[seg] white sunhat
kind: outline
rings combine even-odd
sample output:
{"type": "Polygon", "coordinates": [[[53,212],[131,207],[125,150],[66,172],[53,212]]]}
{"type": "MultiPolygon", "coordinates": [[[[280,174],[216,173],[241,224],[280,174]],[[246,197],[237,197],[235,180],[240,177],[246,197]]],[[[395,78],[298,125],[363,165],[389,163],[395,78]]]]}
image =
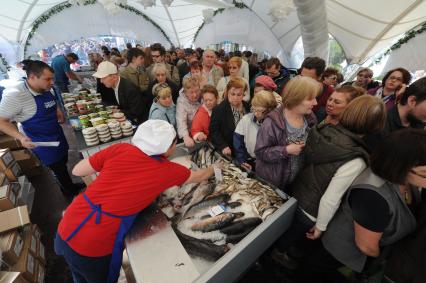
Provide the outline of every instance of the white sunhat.
{"type": "Polygon", "coordinates": [[[101,79],[113,74],[118,74],[118,70],[116,65],[108,61],[102,61],[98,66],[97,70],[93,75],[94,77],[99,78],[101,79]]]}
{"type": "Polygon", "coordinates": [[[131,141],[131,143],[137,147],[146,154],[150,156],[155,155],[159,155],[164,153],[168,150],[176,136],[176,132],[173,126],[167,122],[162,120],[148,120],[140,125],[137,130],[131,141]]]}

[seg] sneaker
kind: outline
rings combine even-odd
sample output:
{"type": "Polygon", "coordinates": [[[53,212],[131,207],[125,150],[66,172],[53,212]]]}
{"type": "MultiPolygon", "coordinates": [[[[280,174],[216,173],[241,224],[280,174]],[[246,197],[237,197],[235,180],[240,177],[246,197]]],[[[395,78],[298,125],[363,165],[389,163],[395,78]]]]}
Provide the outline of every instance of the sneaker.
{"type": "Polygon", "coordinates": [[[273,261],[277,264],[290,270],[295,270],[298,266],[298,262],[289,256],[287,252],[281,252],[275,248],[274,248],[271,254],[271,257],[273,261]]]}

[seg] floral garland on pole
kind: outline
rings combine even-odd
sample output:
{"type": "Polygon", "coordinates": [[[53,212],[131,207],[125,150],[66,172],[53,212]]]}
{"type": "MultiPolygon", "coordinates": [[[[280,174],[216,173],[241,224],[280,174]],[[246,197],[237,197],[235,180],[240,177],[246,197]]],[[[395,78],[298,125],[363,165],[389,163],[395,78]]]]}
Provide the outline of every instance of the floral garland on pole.
{"type": "Polygon", "coordinates": [[[379,64],[382,60],[382,59],[388,55],[394,50],[398,49],[417,35],[423,33],[426,29],[426,22],[425,22],[420,25],[420,27],[413,29],[405,33],[405,35],[389,48],[381,55],[376,59],[375,58],[374,64],[379,64]]]}
{"type": "MultiPolygon", "coordinates": [[[[234,0],[233,3],[235,7],[241,9],[246,9],[244,8],[250,9],[249,7],[242,2],[237,2],[234,0]]],[[[195,34],[194,35],[194,41],[195,41],[199,33],[206,23],[205,19],[203,22],[197,30],[195,34]]],[[[225,11],[225,8],[222,8],[215,10],[213,14],[213,17],[225,11]]]]}
{"type": "MultiPolygon", "coordinates": [[[[40,26],[48,21],[48,19],[64,10],[73,6],[68,2],[63,2],[53,7],[38,17],[34,22],[25,42],[24,49],[24,59],[26,54],[28,46],[30,46],[30,42],[32,38],[33,38],[37,31],[40,26]]],[[[116,5],[123,9],[142,17],[147,21],[154,25],[155,27],[159,29],[169,43],[172,44],[170,39],[165,32],[160,26],[147,16],[138,10],[129,5],[123,4],[116,5]]],[[[88,0],[82,5],[92,5],[96,3],[96,0],[88,0]]]]}

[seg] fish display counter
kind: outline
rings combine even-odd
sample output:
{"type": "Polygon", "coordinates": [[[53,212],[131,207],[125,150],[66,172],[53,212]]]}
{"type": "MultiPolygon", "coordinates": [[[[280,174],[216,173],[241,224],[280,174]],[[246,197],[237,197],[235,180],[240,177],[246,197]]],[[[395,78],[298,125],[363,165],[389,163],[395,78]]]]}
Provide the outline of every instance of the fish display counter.
{"type": "Polygon", "coordinates": [[[215,175],[215,180],[210,180],[197,185],[191,184],[170,188],[161,195],[156,205],[152,206],[140,215],[126,238],[126,250],[136,282],[232,282],[238,280],[257,259],[291,224],[297,205],[296,201],[252,174],[248,174],[230,162],[225,160],[208,146],[204,146],[190,155],[182,146],[178,146],[175,154],[171,160],[193,169],[202,168],[217,162],[221,163],[222,172],[215,175]]]}

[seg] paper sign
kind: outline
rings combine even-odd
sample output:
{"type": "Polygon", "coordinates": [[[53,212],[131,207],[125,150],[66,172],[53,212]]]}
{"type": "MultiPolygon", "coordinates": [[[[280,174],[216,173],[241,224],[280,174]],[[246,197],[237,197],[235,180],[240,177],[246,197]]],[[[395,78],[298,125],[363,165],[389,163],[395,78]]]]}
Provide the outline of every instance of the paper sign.
{"type": "Polygon", "coordinates": [[[51,142],[31,142],[36,146],[52,147],[56,147],[59,146],[60,142],[58,141],[53,141],[51,142]]]}
{"type": "Polygon", "coordinates": [[[209,209],[209,213],[212,217],[222,214],[224,211],[225,213],[225,207],[222,205],[218,205],[214,206],[209,209]]]}

